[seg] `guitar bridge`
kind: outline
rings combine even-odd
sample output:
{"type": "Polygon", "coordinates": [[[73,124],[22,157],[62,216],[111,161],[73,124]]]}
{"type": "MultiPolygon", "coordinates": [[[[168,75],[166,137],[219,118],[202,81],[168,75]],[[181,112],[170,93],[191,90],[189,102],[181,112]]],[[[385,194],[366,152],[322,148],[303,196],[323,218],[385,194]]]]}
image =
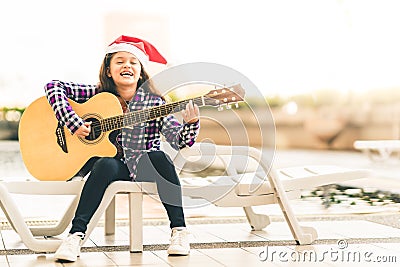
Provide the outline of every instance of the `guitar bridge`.
{"type": "Polygon", "coordinates": [[[64,127],[60,124],[62,123],[58,123],[58,125],[55,133],[57,138],[57,143],[65,153],[68,153],[68,151],[65,136],[64,127]]]}

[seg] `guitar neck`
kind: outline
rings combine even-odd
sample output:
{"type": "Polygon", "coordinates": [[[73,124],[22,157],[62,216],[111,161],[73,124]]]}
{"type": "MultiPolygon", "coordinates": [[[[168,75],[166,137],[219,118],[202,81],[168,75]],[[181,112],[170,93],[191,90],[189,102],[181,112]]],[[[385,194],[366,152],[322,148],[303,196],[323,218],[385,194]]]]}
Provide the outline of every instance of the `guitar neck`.
{"type": "Polygon", "coordinates": [[[204,100],[202,96],[194,98],[183,100],[162,105],[138,111],[129,112],[125,114],[104,119],[101,122],[101,127],[103,132],[111,131],[134,125],[142,122],[154,120],[154,119],[178,112],[185,109],[190,100],[195,104],[199,106],[204,106],[204,100]]]}

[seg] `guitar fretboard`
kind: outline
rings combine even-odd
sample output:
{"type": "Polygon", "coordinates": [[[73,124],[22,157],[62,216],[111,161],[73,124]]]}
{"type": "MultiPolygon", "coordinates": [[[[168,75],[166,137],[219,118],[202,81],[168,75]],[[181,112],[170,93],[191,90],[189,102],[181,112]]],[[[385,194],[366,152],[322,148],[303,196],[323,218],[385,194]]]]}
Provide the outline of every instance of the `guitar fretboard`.
{"type": "Polygon", "coordinates": [[[105,132],[123,128],[123,127],[130,126],[143,122],[153,120],[159,117],[162,117],[166,115],[175,113],[185,109],[191,99],[195,105],[196,103],[199,107],[204,105],[202,97],[195,97],[197,98],[187,99],[158,106],[143,110],[130,112],[125,114],[104,119],[100,121],[102,131],[105,132]]]}

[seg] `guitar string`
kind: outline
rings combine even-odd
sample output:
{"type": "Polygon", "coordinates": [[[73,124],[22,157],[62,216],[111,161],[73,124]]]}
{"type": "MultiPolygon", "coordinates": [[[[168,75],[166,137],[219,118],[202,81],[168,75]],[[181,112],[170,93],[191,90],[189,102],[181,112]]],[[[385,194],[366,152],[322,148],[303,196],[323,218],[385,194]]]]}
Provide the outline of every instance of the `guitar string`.
{"type": "MultiPolygon", "coordinates": [[[[92,122],[92,131],[95,135],[115,129],[122,128],[124,127],[124,124],[129,125],[133,125],[136,123],[152,120],[162,115],[162,109],[164,109],[164,113],[165,115],[169,114],[173,111],[178,107],[182,110],[184,109],[187,103],[191,100],[196,104],[201,106],[204,104],[204,100],[202,96],[191,99],[186,99],[181,101],[173,102],[169,104],[159,106],[148,109],[132,112],[125,114],[92,122]]],[[[217,95],[221,98],[221,93],[217,92],[221,90],[215,90],[212,98],[215,99],[217,95]]],[[[226,97],[224,100],[225,104],[227,104],[226,97]]],[[[213,94],[210,91],[207,95],[213,94]]],[[[225,93],[222,91],[222,95],[225,93]]],[[[219,104],[216,101],[215,104],[219,104]]],[[[178,112],[178,110],[172,113],[178,112]]]]}
{"type": "MultiPolygon", "coordinates": [[[[164,104],[163,106],[160,106],[146,110],[143,110],[129,113],[124,116],[118,116],[104,119],[100,121],[94,121],[91,126],[92,126],[93,130],[96,134],[103,131],[102,127],[103,125],[106,131],[111,130],[116,127],[119,128],[123,126],[123,123],[127,121],[129,125],[130,124],[136,121],[140,122],[141,121],[145,121],[157,118],[160,114],[162,108],[165,108],[164,104]]],[[[172,108],[171,111],[176,108],[176,103],[171,103],[172,108]]],[[[182,104],[186,104],[184,100],[183,102],[179,103],[178,105],[182,106],[182,104]]]]}
{"type": "MultiPolygon", "coordinates": [[[[105,132],[109,131],[113,129],[123,128],[124,124],[131,125],[141,122],[152,120],[158,117],[163,114],[168,115],[178,107],[181,111],[185,108],[187,103],[191,100],[198,105],[203,105],[202,99],[201,97],[197,97],[192,99],[187,99],[180,101],[143,110],[131,112],[130,113],[114,117],[108,118],[98,121],[93,121],[92,125],[92,131],[97,135],[104,131],[105,132]],[[164,112],[161,110],[164,109],[164,112]]],[[[178,112],[179,110],[174,112],[178,112]]]]}

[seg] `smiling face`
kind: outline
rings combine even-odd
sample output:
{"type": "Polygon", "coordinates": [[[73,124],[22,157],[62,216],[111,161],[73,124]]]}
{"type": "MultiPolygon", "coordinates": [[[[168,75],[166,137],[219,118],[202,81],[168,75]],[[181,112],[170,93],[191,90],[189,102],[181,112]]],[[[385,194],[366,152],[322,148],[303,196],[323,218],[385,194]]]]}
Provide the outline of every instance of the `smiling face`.
{"type": "Polygon", "coordinates": [[[141,65],[138,59],[132,54],[128,52],[118,52],[113,55],[110,64],[107,70],[107,76],[112,78],[116,86],[117,91],[122,95],[125,95],[127,92],[136,91],[137,83],[140,77],[141,69],[141,65]]]}

